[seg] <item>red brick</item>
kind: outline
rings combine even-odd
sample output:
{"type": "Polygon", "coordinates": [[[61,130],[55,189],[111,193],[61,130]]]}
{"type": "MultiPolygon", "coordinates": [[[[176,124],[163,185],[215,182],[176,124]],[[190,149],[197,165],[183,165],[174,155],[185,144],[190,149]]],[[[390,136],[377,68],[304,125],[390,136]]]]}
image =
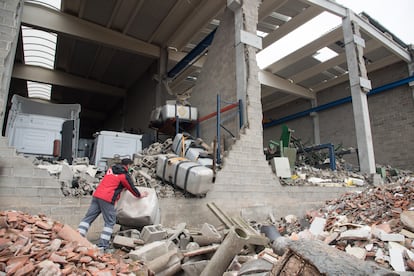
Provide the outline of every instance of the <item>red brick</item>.
{"type": "Polygon", "coordinates": [[[55,253],[52,253],[50,257],[49,256],[49,260],[50,260],[55,263],[66,264],[68,263],[65,257],[59,255],[55,253]]]}
{"type": "Polygon", "coordinates": [[[94,246],[87,240],[87,239],[83,237],[75,230],[69,226],[68,225],[64,225],[61,230],[57,233],[59,237],[65,240],[70,241],[76,241],[79,245],[84,246],[90,248],[94,246]]]}
{"type": "Polygon", "coordinates": [[[45,221],[37,221],[36,220],[35,225],[43,229],[47,230],[51,230],[53,226],[54,225],[52,225],[45,221]]]}
{"type": "Polygon", "coordinates": [[[34,267],[33,263],[30,262],[28,263],[24,266],[16,271],[15,275],[13,276],[21,276],[26,275],[30,273],[35,270],[35,265],[34,267]]]}
{"type": "Polygon", "coordinates": [[[84,256],[80,258],[80,262],[83,263],[90,263],[92,261],[92,257],[88,256],[84,256]]]}

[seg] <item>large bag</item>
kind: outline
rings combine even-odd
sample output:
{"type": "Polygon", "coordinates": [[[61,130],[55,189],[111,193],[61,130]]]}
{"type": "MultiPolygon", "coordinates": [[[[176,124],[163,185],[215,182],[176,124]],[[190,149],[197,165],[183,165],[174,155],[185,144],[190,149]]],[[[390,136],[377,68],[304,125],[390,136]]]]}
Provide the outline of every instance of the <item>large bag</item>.
{"type": "Polygon", "coordinates": [[[137,187],[140,192],[148,191],[148,196],[143,198],[137,198],[131,193],[125,189],[121,194],[116,206],[117,219],[117,223],[123,226],[131,227],[136,228],[141,228],[147,225],[160,224],[160,213],[158,200],[157,195],[155,189],[151,188],[143,187],[137,187]]]}

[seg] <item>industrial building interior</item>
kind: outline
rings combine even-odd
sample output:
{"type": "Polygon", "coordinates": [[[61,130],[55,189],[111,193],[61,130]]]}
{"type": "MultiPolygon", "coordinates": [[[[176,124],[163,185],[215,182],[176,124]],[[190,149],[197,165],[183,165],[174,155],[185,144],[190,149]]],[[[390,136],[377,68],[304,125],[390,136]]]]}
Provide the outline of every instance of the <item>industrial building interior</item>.
{"type": "MultiPolygon", "coordinates": [[[[199,45],[201,41],[213,32],[220,24],[220,18],[226,5],[225,1],[107,1],[62,1],[57,8],[39,4],[40,1],[25,1],[22,17],[22,30],[19,35],[9,95],[9,105],[12,94],[28,96],[27,81],[51,85],[50,101],[59,104],[78,103],[82,108],[80,118],[81,124],[80,137],[86,138],[98,131],[106,128],[111,116],[122,116],[127,93],[153,65],[159,73],[162,69],[168,73],[195,48],[199,54],[182,66],[181,70],[162,77],[170,92],[162,85],[164,97],[175,98],[170,95],[188,93],[194,85],[208,51],[208,47],[199,45]],[[31,51],[25,54],[24,47],[25,36],[31,36],[30,29],[45,31],[55,37],[55,55],[32,65],[29,58],[41,54],[31,51]],[[167,64],[159,64],[161,55],[169,56],[167,64]]],[[[299,98],[313,100],[318,92],[348,80],[348,72],[341,25],[330,28],[319,37],[315,30],[314,40],[294,51],[276,60],[267,59],[259,75],[262,91],[263,113],[299,98]],[[326,63],[316,59],[316,54],[329,51],[332,57],[326,63]]],[[[322,13],[328,13],[341,19],[346,13],[346,8],[329,1],[302,1],[264,0],[259,7],[258,33],[262,38],[262,50],[258,50],[258,56],[270,50],[272,45],[322,13]]],[[[411,58],[405,44],[366,14],[354,15],[362,28],[362,35],[366,45],[364,52],[368,73],[400,61],[410,62],[411,58]]],[[[141,131],[150,131],[146,126],[139,126],[141,131]]],[[[128,129],[116,129],[124,132],[128,129]]],[[[41,52],[46,50],[40,47],[41,52]]]]}
{"type": "Polygon", "coordinates": [[[0,146],[0,270],[12,275],[41,274],[57,269],[56,275],[113,275],[148,270],[148,275],[252,275],[240,273],[250,257],[263,262],[247,268],[268,275],[303,275],[299,273],[277,274],[283,269],[320,270],[315,275],[350,275],[365,271],[367,275],[393,275],[390,271],[414,271],[414,178],[410,169],[414,169],[414,45],[407,45],[367,13],[358,14],[332,0],[0,0],[0,31],[5,40],[0,45],[0,95],[2,130],[0,146]],[[102,215],[92,224],[82,221],[108,168],[121,162],[120,149],[129,151],[133,160],[124,160],[126,181],[141,191],[134,196],[124,188],[119,198],[112,197],[117,229],[107,226],[102,215]],[[102,157],[104,165],[88,159],[93,156],[79,149],[80,140],[94,143],[95,151],[110,148],[110,155],[102,157]],[[106,251],[90,251],[93,242],[103,235],[121,258],[105,259],[106,251]],[[103,132],[122,138],[131,135],[138,150],[132,152],[114,138],[109,145],[98,139],[103,132]],[[166,125],[157,115],[166,106],[175,112],[166,125]],[[180,130],[179,107],[190,113],[188,125],[180,130]],[[22,113],[18,132],[10,132],[9,123],[18,121],[15,111],[22,113]],[[304,161],[318,153],[319,168],[304,161]],[[54,121],[48,116],[37,122],[34,117],[66,114],[54,121]],[[13,143],[18,140],[23,151],[30,144],[32,152],[18,151],[13,143]],[[35,154],[44,144],[53,154],[35,154]],[[87,239],[74,230],[82,224],[87,239]],[[33,137],[21,130],[34,126],[33,137]],[[275,156],[268,155],[270,145],[276,145],[275,156]],[[264,226],[269,226],[277,237],[271,237],[264,226]],[[290,254],[301,247],[306,254],[290,254]],[[243,253],[240,263],[235,261],[239,253],[243,253]],[[76,243],[84,249],[69,248],[76,243]]]}

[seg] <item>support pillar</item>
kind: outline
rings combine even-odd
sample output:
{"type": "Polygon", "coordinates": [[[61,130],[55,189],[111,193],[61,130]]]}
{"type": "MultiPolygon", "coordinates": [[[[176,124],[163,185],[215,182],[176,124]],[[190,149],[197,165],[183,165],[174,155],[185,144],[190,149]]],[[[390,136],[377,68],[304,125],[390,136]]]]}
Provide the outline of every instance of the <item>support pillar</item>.
{"type": "Polygon", "coordinates": [[[168,51],[165,47],[161,47],[160,50],[160,55],[158,63],[158,82],[156,87],[155,100],[155,105],[156,107],[161,106],[165,104],[165,92],[170,92],[165,90],[167,90],[167,88],[165,82],[164,84],[165,79],[163,78],[167,75],[168,55],[168,51]]]}
{"type": "MultiPolygon", "coordinates": [[[[314,144],[317,145],[321,144],[320,137],[320,131],[319,116],[317,112],[311,112],[310,114],[311,118],[312,116],[313,124],[314,144]]],[[[312,108],[317,107],[317,100],[315,99],[313,100],[311,100],[311,102],[312,108]]]]}
{"type": "Polygon", "coordinates": [[[371,88],[371,84],[367,77],[367,73],[363,56],[363,48],[366,44],[360,35],[359,26],[353,19],[353,12],[348,9],[347,11],[347,15],[343,20],[342,24],[347,62],[353,109],[359,159],[360,163],[360,172],[374,174],[375,172],[375,162],[372,138],[367,98],[367,94],[371,88]]]}
{"type": "MultiPolygon", "coordinates": [[[[411,57],[411,61],[408,65],[408,68],[409,76],[413,76],[414,74],[414,45],[410,45],[409,48],[410,53],[411,57]]],[[[414,100],[414,81],[413,81],[409,83],[409,85],[411,92],[413,100],[414,100]]]]}

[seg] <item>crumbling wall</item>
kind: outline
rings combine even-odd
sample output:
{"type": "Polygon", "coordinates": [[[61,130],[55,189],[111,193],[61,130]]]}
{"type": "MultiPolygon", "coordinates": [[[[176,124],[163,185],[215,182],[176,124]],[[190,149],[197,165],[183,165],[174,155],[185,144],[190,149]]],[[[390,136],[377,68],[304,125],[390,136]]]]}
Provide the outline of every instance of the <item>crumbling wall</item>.
{"type": "MultiPolygon", "coordinates": [[[[216,111],[217,101],[217,94],[221,95],[222,101],[233,102],[237,101],[236,94],[236,79],[235,56],[235,32],[234,15],[232,11],[227,9],[221,19],[220,24],[216,32],[212,43],[209,48],[206,60],[192,93],[190,101],[192,105],[198,108],[200,118],[216,111]]],[[[216,135],[216,117],[200,123],[200,135],[206,142],[211,143],[216,135]]],[[[235,135],[238,135],[238,120],[237,113],[233,111],[223,114],[223,125],[235,135]]],[[[228,139],[230,135],[223,133],[228,139]]],[[[223,103],[222,106],[228,105],[223,103]]]]}

